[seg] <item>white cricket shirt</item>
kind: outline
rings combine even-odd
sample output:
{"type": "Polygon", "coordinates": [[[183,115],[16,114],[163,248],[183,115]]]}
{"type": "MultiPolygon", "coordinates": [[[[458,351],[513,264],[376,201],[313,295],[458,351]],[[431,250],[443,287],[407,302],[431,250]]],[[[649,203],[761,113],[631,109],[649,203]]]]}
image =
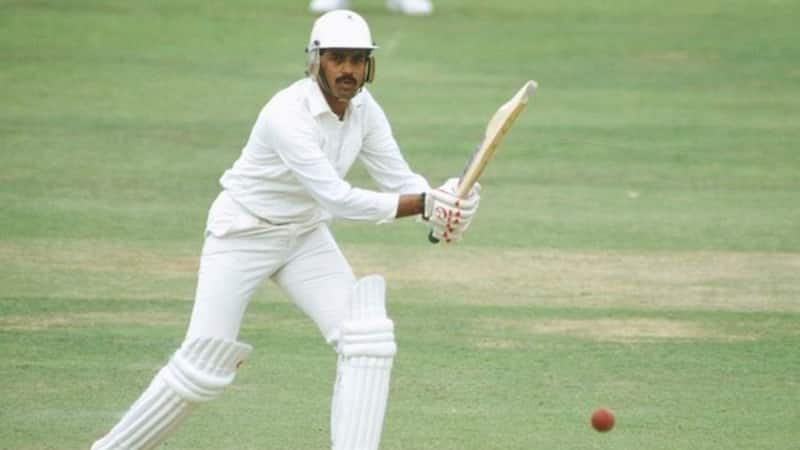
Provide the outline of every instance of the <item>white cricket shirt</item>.
{"type": "Polygon", "coordinates": [[[384,112],[365,88],[352,99],[342,121],[332,112],[316,82],[307,77],[277,93],[262,109],[238,160],[221,176],[220,183],[236,202],[256,216],[273,223],[306,223],[328,220],[332,217],[360,221],[388,222],[394,220],[400,194],[425,192],[430,188],[423,176],[413,173],[399,150],[384,112]],[[354,187],[343,179],[358,157],[383,193],[354,187]]]}

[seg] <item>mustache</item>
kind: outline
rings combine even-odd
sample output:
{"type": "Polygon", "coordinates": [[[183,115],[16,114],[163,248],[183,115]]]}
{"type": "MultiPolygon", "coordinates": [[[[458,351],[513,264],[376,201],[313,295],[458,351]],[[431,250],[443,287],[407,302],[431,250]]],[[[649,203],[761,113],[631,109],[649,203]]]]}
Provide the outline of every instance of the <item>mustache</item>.
{"type": "Polygon", "coordinates": [[[354,77],[347,75],[343,75],[345,76],[338,77],[335,82],[346,81],[348,80],[354,82],[352,83],[356,83],[357,81],[354,77]]]}

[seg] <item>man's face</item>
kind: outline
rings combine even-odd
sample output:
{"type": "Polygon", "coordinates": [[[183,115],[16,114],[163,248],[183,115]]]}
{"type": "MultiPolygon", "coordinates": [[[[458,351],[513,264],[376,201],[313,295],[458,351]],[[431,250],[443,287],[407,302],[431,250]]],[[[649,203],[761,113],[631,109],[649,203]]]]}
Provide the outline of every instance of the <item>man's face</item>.
{"type": "Polygon", "coordinates": [[[325,78],[333,96],[341,100],[348,100],[354,97],[358,92],[364,81],[365,71],[368,55],[368,51],[361,49],[324,49],[320,57],[320,75],[325,78]]]}

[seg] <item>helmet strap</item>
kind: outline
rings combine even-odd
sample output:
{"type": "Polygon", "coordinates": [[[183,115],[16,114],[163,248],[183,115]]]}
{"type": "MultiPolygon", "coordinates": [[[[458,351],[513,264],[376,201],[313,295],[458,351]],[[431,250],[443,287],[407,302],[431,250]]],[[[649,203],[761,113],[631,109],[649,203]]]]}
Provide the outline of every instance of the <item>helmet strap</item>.
{"type": "Polygon", "coordinates": [[[365,70],[364,83],[372,83],[374,79],[376,68],[375,58],[372,55],[367,58],[365,70]]]}

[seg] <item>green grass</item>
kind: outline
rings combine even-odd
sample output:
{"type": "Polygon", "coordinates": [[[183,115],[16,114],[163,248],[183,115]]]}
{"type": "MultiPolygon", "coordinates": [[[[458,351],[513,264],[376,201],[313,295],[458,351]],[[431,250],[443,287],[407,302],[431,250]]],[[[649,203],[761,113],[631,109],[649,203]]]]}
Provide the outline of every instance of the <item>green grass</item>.
{"type": "MultiPolygon", "coordinates": [[[[485,174],[481,211],[462,245],[452,249],[426,244],[424,227],[410,221],[388,226],[336,223],[333,230],[358,274],[385,274],[399,343],[382,450],[526,449],[788,449],[800,442],[800,206],[800,36],[795,23],[800,7],[795,1],[514,1],[438,0],[434,18],[410,18],[388,14],[380,1],[353,0],[370,22],[379,45],[377,82],[370,88],[386,110],[407,160],[434,183],[457,174],[491,114],[527,79],[537,79],[541,88],[485,174]],[[617,429],[601,436],[587,426],[592,409],[603,404],[617,412],[617,429]]],[[[276,91],[303,74],[303,50],[312,20],[303,1],[22,1],[0,0],[0,347],[1,450],[84,449],[120,416],[182,339],[191,306],[203,224],[220,175],[237,156],[262,105],[276,91]]],[[[233,386],[221,398],[197,411],[164,448],[173,449],[325,449],[328,444],[328,412],[335,357],[312,325],[275,287],[267,286],[256,294],[241,336],[257,349],[233,386]]],[[[350,177],[359,185],[371,184],[360,167],[350,177]]]]}

